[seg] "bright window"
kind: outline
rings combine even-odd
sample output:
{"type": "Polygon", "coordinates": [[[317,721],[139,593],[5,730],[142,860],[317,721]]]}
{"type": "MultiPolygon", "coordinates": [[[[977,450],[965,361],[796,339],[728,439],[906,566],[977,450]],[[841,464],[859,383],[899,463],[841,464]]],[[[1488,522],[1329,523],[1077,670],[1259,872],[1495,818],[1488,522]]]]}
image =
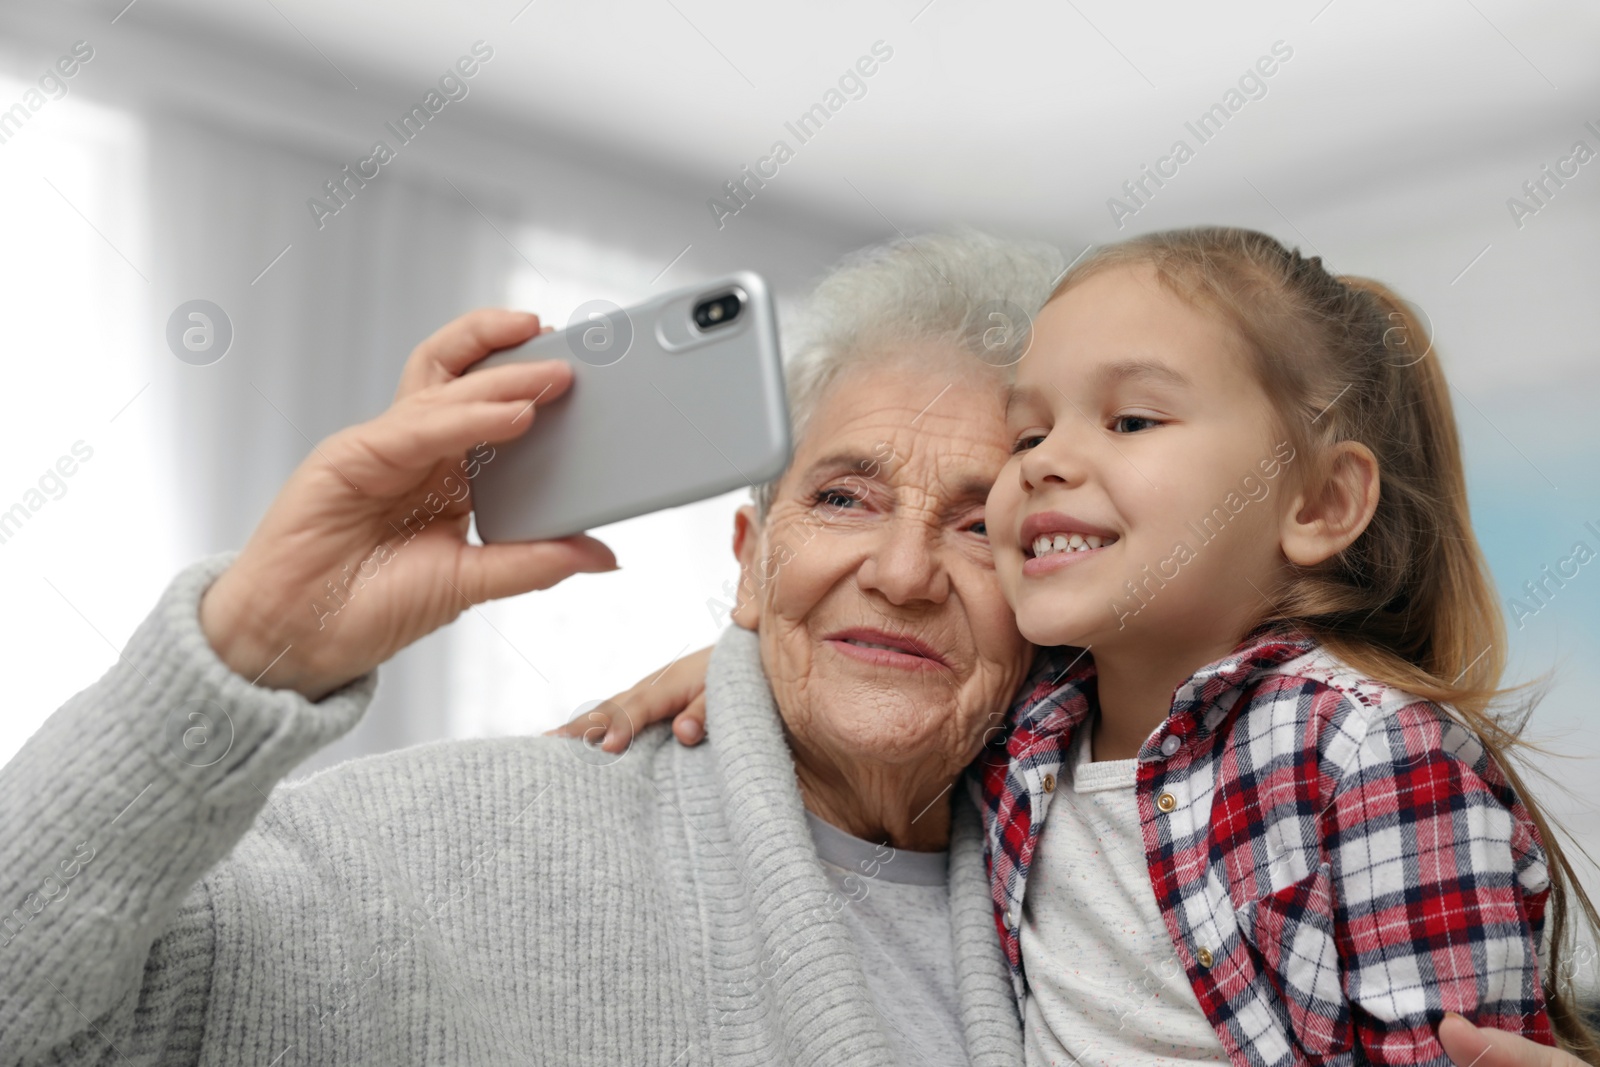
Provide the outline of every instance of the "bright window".
{"type": "MultiPolygon", "coordinates": [[[[104,672],[180,564],[186,550],[175,521],[176,475],[161,434],[162,391],[156,384],[147,307],[152,269],[141,175],[142,130],[132,117],[70,98],[48,99],[0,144],[0,197],[9,207],[0,260],[4,387],[0,391],[0,604],[0,643],[7,666],[8,694],[0,726],[0,761],[7,760],[58,705],[104,672]]],[[[0,109],[22,100],[31,84],[0,78],[0,109]]]]}

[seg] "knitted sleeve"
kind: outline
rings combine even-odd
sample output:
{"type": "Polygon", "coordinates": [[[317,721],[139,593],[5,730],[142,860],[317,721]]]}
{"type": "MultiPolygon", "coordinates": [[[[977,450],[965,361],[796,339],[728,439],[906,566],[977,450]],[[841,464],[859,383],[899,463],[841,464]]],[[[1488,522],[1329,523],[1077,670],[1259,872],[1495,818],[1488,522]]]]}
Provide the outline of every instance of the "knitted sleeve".
{"type": "Polygon", "coordinates": [[[213,653],[198,624],[199,597],[230,560],[215,556],[179,573],[107,674],[55,712],[0,773],[0,1063],[176,1064],[197,1061],[213,958],[211,900],[203,878],[250,828],[273,786],[296,765],[355,725],[370,701],[376,678],[370,674],[314,704],[293,692],[261,689],[233,673],[213,653]]]}

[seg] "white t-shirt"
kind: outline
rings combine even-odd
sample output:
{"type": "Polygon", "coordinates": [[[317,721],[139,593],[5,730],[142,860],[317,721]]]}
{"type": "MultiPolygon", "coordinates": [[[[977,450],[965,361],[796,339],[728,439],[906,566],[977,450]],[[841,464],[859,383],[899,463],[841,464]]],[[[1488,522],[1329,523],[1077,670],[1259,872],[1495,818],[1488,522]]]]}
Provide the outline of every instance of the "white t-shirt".
{"type": "Polygon", "coordinates": [[[1137,760],[1091,762],[1088,726],[1082,729],[1066,761],[1070,780],[1058,784],[1036,847],[1023,904],[1021,948],[1029,989],[1023,1008],[1027,1067],[1076,1064],[1086,1067],[1227,1062],[1218,1037],[1200,1007],[1172,945],[1152,888],[1141,836],[1136,794],[1137,760]]]}
{"type": "Polygon", "coordinates": [[[870,996],[884,1019],[897,1061],[907,1067],[966,1067],[969,1063],[955,983],[953,930],[949,909],[947,852],[909,852],[859,839],[806,812],[822,866],[846,902],[841,914],[861,955],[870,996]]]}

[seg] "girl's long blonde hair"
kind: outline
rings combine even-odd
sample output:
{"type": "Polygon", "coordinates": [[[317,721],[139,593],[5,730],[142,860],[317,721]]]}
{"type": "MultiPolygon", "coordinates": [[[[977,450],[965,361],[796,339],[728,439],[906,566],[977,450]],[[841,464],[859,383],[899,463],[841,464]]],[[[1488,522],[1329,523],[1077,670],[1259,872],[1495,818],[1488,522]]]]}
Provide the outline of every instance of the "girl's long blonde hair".
{"type": "Polygon", "coordinates": [[[1556,835],[1514,767],[1531,699],[1514,712],[1498,710],[1509,692],[1501,688],[1507,642],[1501,607],[1470,522],[1462,457],[1447,382],[1430,336],[1411,307],[1377,280],[1328,274],[1317,257],[1304,258],[1263,233],[1235,228],[1208,227],[1154,233],[1100,249],[1066,274],[1053,295],[1105,270],[1126,266],[1153,268],[1158,278],[1181,297],[1227,315],[1249,346],[1260,379],[1311,478],[1325,472],[1319,464],[1341,440],[1360,442],[1372,450],[1380,468],[1380,500],[1370,525],[1347,549],[1319,566],[1299,569],[1266,622],[1285,621],[1312,635],[1353,668],[1377,680],[1435,702],[1476,733],[1533,818],[1549,861],[1551,877],[1547,1005],[1558,1041],[1588,1062],[1600,1064],[1600,1042],[1585,1023],[1564,961],[1574,916],[1593,933],[1600,921],[1556,835]]]}

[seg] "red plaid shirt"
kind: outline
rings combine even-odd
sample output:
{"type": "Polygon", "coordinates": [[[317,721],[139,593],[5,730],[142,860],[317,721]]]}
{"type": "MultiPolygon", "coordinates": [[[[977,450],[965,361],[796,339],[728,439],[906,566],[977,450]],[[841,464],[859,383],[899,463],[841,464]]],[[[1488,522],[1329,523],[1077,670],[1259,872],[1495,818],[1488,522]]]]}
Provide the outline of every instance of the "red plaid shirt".
{"type": "MultiPolygon", "coordinates": [[[[1143,844],[1156,901],[1199,1003],[1234,1064],[1450,1064],[1434,1034],[1444,1011],[1456,1011],[1481,1024],[1553,1043],[1540,977],[1539,946],[1550,879],[1534,823],[1474,734],[1430,703],[1362,677],[1301,635],[1263,630],[1177,687],[1169,716],[1140,749],[1137,788],[1143,844]]],[[[1054,783],[1062,770],[1076,727],[1090,719],[1096,684],[1091,657],[1045,650],[1010,714],[1004,748],[979,759],[975,787],[986,819],[988,860],[997,923],[1020,1002],[1028,988],[1018,939],[1027,880],[1054,783]]]]}

